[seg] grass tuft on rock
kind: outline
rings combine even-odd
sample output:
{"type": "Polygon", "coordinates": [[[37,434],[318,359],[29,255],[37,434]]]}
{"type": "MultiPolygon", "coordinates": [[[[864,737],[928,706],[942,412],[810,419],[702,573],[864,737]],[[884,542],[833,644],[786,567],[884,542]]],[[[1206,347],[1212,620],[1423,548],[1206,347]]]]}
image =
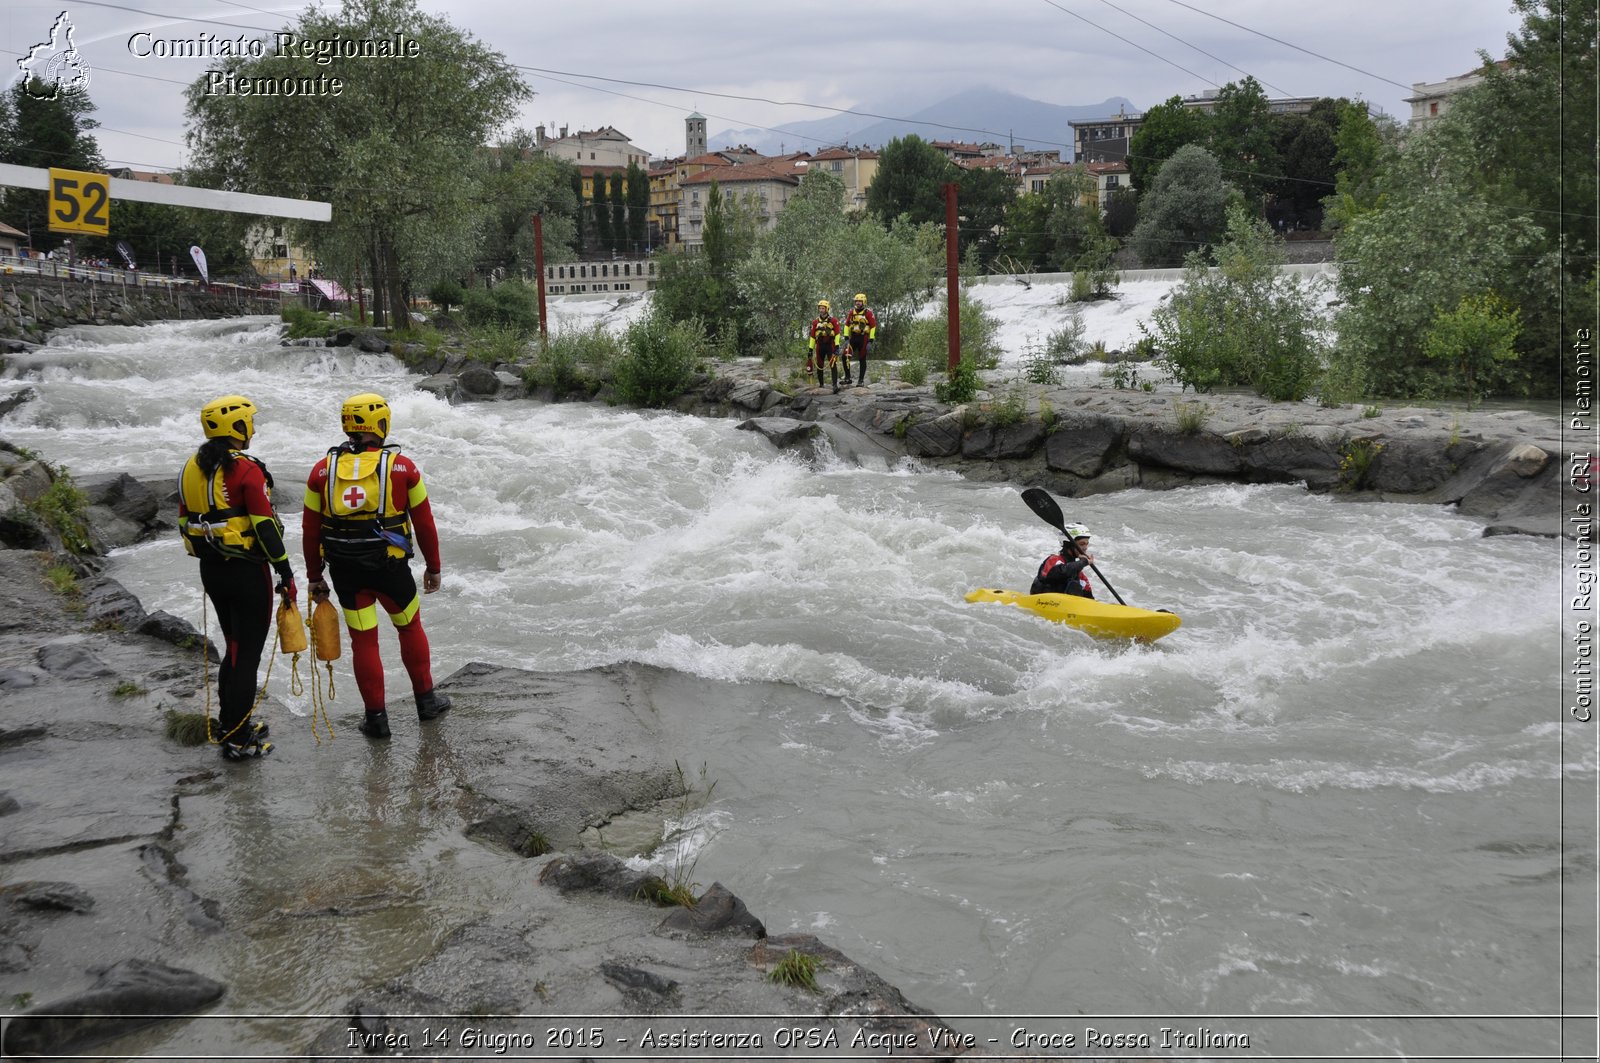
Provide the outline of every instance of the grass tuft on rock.
{"type": "Polygon", "coordinates": [[[791,949],[768,974],[768,980],[776,983],[793,986],[811,991],[817,991],[816,972],[824,966],[817,957],[791,949]]]}
{"type": "Polygon", "coordinates": [[[166,736],[184,746],[196,746],[204,744],[208,741],[207,717],[203,714],[183,712],[170,709],[166,713],[166,736]]]}

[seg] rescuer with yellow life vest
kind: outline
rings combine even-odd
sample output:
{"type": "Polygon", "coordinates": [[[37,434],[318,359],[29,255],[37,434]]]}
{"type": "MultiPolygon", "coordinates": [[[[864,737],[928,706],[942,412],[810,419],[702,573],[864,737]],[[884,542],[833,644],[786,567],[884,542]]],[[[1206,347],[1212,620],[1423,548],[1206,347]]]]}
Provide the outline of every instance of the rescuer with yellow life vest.
{"type": "Polygon", "coordinates": [[[833,393],[839,393],[839,381],[837,349],[841,331],[840,321],[832,316],[829,302],[825,298],[817,303],[817,316],[810,325],[806,369],[808,377],[815,370],[818,387],[822,386],[824,363],[831,370],[833,393]]]}
{"type": "Polygon", "coordinates": [[[450,710],[450,699],[434,691],[430,649],[420,615],[420,599],[409,559],[420,549],[425,563],[423,593],[433,593],[441,586],[441,560],[437,531],[420,469],[393,444],[386,444],[391,425],[391,409],[381,395],[366,393],[349,397],[341,407],[341,422],[348,441],[335,447],[314,467],[307,481],[303,515],[305,561],[312,599],[320,602],[330,594],[323,573],[325,564],[349,630],[353,670],[366,712],[359,730],[373,740],[390,738],[377,627],[380,604],[395,625],[420,720],[433,720],[450,710]]]}
{"type": "Polygon", "coordinates": [[[867,306],[867,296],[863,293],[858,293],[854,296],[853,305],[842,321],[843,334],[847,345],[844,357],[845,381],[846,387],[851,385],[851,373],[850,359],[853,354],[859,363],[855,382],[860,386],[866,386],[867,360],[871,344],[875,341],[877,323],[875,315],[867,306]]]}
{"type": "Polygon", "coordinates": [[[185,465],[179,477],[179,528],[186,550],[199,560],[202,585],[216,613],[226,644],[218,675],[218,740],[224,759],[241,760],[265,755],[273,751],[265,721],[249,721],[257,698],[257,673],[271,624],[273,588],[269,566],[279,575],[278,591],[290,603],[297,597],[294,573],[286,553],[282,525],[270,502],[273,480],[264,463],[245,452],[253,437],[257,407],[244,396],[231,395],[212,400],[201,409],[201,423],[205,441],[185,465]]]}

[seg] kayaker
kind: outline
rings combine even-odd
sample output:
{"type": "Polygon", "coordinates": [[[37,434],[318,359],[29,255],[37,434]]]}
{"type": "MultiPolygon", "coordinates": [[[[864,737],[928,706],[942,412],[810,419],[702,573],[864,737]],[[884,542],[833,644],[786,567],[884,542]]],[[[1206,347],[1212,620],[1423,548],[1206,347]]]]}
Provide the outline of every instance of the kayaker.
{"type": "Polygon", "coordinates": [[[1069,526],[1064,529],[1067,535],[1059,552],[1051,555],[1043,561],[1030,588],[1029,594],[1060,593],[1095,598],[1086,571],[1095,559],[1089,551],[1090,535],[1082,526],[1069,526]]]}

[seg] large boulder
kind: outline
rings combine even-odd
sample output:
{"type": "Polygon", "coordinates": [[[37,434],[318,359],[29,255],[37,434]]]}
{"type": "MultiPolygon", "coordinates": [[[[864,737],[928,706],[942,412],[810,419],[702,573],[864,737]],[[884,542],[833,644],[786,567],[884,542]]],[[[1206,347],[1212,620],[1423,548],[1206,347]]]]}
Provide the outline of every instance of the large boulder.
{"type": "Polygon", "coordinates": [[[479,362],[474,362],[462,368],[456,379],[461,398],[466,401],[477,401],[496,398],[499,394],[502,386],[499,378],[493,370],[479,362]]]}
{"type": "Polygon", "coordinates": [[[1067,472],[1077,477],[1094,478],[1103,471],[1121,443],[1123,431],[1112,418],[1101,415],[1082,413],[1069,413],[1059,418],[1052,427],[1045,444],[1046,463],[1051,470],[1067,472]]]}
{"type": "Polygon", "coordinates": [[[914,454],[927,457],[951,457],[960,453],[964,434],[965,408],[959,407],[929,421],[912,423],[903,435],[907,450],[914,454]]]}

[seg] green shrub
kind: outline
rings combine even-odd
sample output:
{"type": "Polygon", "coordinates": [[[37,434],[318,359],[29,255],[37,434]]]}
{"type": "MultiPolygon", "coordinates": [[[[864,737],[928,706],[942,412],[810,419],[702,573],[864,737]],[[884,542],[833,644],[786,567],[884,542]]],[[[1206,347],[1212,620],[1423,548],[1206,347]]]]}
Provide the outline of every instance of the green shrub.
{"type": "Polygon", "coordinates": [[[649,407],[663,406],[684,393],[693,378],[700,355],[706,341],[704,331],[698,321],[676,322],[668,320],[664,314],[653,312],[629,325],[623,340],[624,350],[613,369],[613,378],[619,400],[630,405],[649,407]]]}
{"type": "Polygon", "coordinates": [[[1050,386],[1059,385],[1060,375],[1057,363],[1045,347],[1030,346],[1025,351],[1022,362],[1024,379],[1030,383],[1050,386]]]}
{"type": "Polygon", "coordinates": [[[312,310],[298,303],[286,303],[281,308],[280,317],[287,324],[286,335],[290,339],[311,338],[324,338],[332,335],[340,327],[326,314],[312,310]]]}
{"type": "Polygon", "coordinates": [[[1241,206],[1229,207],[1227,239],[1217,251],[1218,269],[1210,271],[1199,253],[1188,256],[1184,281],[1167,302],[1152,313],[1153,335],[1161,348],[1163,366],[1180,385],[1203,393],[1219,386],[1248,386],[1257,394],[1276,401],[1297,401],[1309,394],[1322,372],[1325,344],[1313,288],[1303,284],[1298,276],[1281,274],[1282,253],[1264,222],[1241,206]]]}
{"type": "Polygon", "coordinates": [[[991,403],[989,410],[989,422],[996,427],[1006,427],[1017,424],[1024,420],[1027,414],[1026,396],[1023,387],[1013,386],[1008,388],[991,403]]]}
{"type": "Polygon", "coordinates": [[[1384,445],[1368,438],[1361,438],[1348,441],[1340,446],[1341,457],[1337,489],[1343,491],[1355,491],[1365,487],[1375,461],[1384,449],[1384,445]]]}
{"type": "Polygon", "coordinates": [[[428,299],[443,313],[448,314],[451,306],[462,306],[465,290],[461,284],[453,280],[441,280],[434,283],[427,291],[428,299]]]}
{"type": "Polygon", "coordinates": [[[514,327],[503,325],[484,325],[471,328],[467,350],[471,357],[491,365],[503,362],[514,363],[523,358],[528,350],[524,334],[514,327]]]}
{"type": "Polygon", "coordinates": [[[476,327],[495,326],[514,329],[523,336],[532,335],[538,329],[538,303],[536,287],[518,280],[507,280],[491,288],[474,288],[467,290],[462,299],[463,312],[468,324],[476,327]]]}
{"type": "Polygon", "coordinates": [[[87,496],[74,484],[70,475],[65,469],[52,469],[53,479],[50,487],[37,498],[27,503],[29,509],[45,524],[56,531],[66,548],[75,555],[91,551],[86,520],[87,496]]]}
{"type": "Polygon", "coordinates": [[[952,405],[971,402],[980,388],[982,382],[978,374],[977,367],[971,359],[962,357],[954,371],[944,380],[935,385],[935,396],[940,402],[952,405]]]}
{"type": "Polygon", "coordinates": [[[1209,417],[1211,410],[1209,406],[1202,402],[1180,402],[1174,402],[1175,425],[1183,434],[1194,434],[1201,430],[1209,417]]]}
{"type": "Polygon", "coordinates": [[[524,379],[529,385],[549,388],[558,395],[588,389],[591,379],[606,375],[623,351],[622,341],[601,324],[597,323],[585,330],[565,330],[553,336],[525,372],[524,379]]]}
{"type": "MultiPolygon", "coordinates": [[[[998,347],[995,341],[1000,324],[963,290],[960,295],[959,312],[960,326],[958,345],[961,358],[972,360],[974,368],[993,368],[998,362],[998,347]]],[[[914,320],[901,353],[902,359],[922,358],[929,366],[945,366],[948,362],[948,347],[947,304],[941,302],[939,315],[914,320]]]]}

